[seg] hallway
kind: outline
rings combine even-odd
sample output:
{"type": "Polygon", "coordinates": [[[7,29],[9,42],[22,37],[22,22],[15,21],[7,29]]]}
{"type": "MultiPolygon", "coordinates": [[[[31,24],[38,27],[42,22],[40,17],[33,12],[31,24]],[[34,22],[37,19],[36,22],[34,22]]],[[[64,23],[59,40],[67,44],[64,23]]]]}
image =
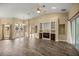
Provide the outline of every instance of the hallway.
{"type": "Polygon", "coordinates": [[[77,55],[75,56],[79,55],[79,53],[72,45],[65,42],[55,42],[47,40],[32,39],[26,39],[25,37],[25,39],[22,37],[18,38],[17,38],[13,40],[1,40],[0,43],[0,55],[5,56],[42,56],[40,55],[44,56],[42,55],[47,56],[52,56],[57,55],[55,56],[60,55],[77,55]]]}

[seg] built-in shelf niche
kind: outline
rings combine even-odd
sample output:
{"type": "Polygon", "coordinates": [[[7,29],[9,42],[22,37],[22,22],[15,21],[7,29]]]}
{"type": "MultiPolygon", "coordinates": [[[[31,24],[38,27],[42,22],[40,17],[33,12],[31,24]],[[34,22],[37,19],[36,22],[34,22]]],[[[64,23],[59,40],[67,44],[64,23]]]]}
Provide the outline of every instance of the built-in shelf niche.
{"type": "Polygon", "coordinates": [[[51,32],[55,33],[55,22],[47,22],[45,23],[40,23],[40,31],[38,32],[50,32],[51,34],[51,32]]]}
{"type": "Polygon", "coordinates": [[[55,28],[55,22],[43,22],[45,23],[40,23],[39,36],[39,38],[43,39],[46,38],[50,40],[54,39],[55,41],[55,34],[56,36],[55,31],[56,31],[55,28]],[[53,38],[53,36],[54,36],[54,37],[53,38]]]}

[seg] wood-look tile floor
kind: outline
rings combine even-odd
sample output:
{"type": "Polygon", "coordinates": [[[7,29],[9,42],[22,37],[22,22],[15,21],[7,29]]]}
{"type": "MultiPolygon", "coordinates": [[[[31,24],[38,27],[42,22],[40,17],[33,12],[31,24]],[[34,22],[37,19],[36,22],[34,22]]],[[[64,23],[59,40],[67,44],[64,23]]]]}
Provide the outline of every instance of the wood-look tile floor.
{"type": "Polygon", "coordinates": [[[14,40],[1,40],[0,43],[0,55],[3,56],[75,56],[79,55],[79,53],[75,48],[75,47],[70,44],[69,44],[65,42],[55,42],[47,40],[35,39],[30,39],[24,38],[26,39],[22,38],[18,38],[14,40]]]}

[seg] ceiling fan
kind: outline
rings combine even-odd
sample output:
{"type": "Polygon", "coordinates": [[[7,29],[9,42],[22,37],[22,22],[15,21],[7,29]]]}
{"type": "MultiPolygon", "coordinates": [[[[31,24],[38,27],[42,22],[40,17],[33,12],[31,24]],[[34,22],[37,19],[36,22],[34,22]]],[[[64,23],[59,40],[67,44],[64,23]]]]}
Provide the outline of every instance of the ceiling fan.
{"type": "Polygon", "coordinates": [[[46,6],[45,5],[41,5],[39,4],[36,9],[36,11],[39,15],[40,14],[46,13],[46,7],[45,9],[46,6]]]}

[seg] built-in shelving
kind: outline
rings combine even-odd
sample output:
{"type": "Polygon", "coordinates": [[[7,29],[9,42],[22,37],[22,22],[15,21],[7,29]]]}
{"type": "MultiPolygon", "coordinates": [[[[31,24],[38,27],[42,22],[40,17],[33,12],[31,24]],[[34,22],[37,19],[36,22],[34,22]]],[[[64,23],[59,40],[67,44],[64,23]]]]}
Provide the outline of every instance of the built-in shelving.
{"type": "Polygon", "coordinates": [[[42,39],[55,40],[55,34],[56,36],[55,31],[56,31],[55,26],[55,22],[43,22],[45,23],[40,23],[39,32],[39,38],[42,39]]]}

